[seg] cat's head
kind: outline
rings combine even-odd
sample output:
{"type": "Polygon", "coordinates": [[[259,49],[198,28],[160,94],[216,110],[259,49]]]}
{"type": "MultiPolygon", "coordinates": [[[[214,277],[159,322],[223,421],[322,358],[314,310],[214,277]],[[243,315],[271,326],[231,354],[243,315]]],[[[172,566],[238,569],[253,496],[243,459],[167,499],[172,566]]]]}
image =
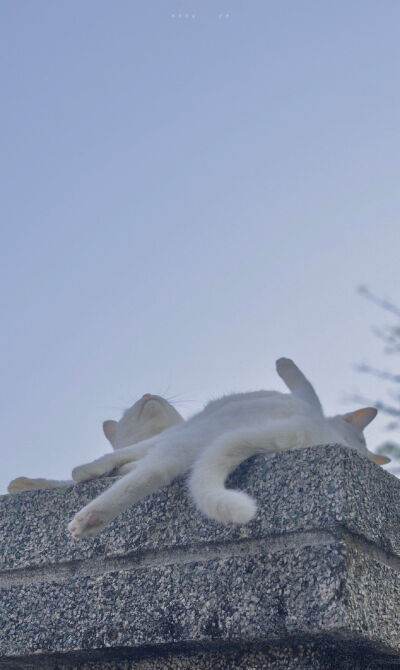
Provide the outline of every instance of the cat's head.
{"type": "Polygon", "coordinates": [[[157,434],[170,427],[183,422],[184,420],[174,407],[166,400],[160,396],[147,393],[132,406],[126,410],[119,421],[108,420],[103,423],[104,434],[110,442],[114,449],[117,449],[128,446],[149,438],[157,434]]]}
{"type": "Polygon", "coordinates": [[[342,415],[338,415],[332,418],[328,419],[329,422],[340,435],[348,446],[355,449],[360,453],[369,458],[379,465],[383,465],[389,463],[391,459],[387,457],[371,452],[367,449],[363,431],[368,424],[374,419],[377,413],[376,408],[368,407],[353,412],[342,415]]]}

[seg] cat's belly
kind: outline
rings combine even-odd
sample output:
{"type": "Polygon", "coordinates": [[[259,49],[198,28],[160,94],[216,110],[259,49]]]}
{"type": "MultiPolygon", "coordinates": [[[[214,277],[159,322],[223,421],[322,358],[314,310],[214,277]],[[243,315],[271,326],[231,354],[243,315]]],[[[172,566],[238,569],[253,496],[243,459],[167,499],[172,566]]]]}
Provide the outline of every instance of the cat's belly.
{"type": "MultiPolygon", "coordinates": [[[[255,397],[245,402],[233,400],[222,404],[208,407],[204,414],[196,416],[194,421],[188,421],[187,428],[190,432],[196,432],[199,443],[210,442],[226,433],[248,428],[253,429],[257,427],[265,426],[273,422],[283,421],[296,416],[310,418],[312,411],[306,403],[288,394],[282,394],[275,392],[265,393],[264,397],[255,397]]],[[[319,422],[319,417],[315,418],[319,422]]]]}

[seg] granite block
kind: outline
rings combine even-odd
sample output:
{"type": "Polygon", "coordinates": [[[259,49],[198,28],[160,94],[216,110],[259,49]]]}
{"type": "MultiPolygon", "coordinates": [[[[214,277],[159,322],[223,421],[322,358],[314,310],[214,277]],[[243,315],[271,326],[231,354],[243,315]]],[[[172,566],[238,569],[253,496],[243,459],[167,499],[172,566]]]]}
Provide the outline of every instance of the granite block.
{"type": "Polygon", "coordinates": [[[63,490],[30,492],[0,497],[0,667],[97,668],[208,668],[351,668],[400,667],[400,631],[397,614],[400,610],[400,481],[352,451],[335,444],[247,460],[229,480],[229,486],[243,488],[255,497],[260,508],[256,519],[247,525],[236,527],[219,525],[202,517],[189,499],[184,481],[179,481],[136,505],[115,521],[96,538],[76,542],[67,534],[66,523],[80,507],[112,483],[110,479],[95,480],[63,490]]]}

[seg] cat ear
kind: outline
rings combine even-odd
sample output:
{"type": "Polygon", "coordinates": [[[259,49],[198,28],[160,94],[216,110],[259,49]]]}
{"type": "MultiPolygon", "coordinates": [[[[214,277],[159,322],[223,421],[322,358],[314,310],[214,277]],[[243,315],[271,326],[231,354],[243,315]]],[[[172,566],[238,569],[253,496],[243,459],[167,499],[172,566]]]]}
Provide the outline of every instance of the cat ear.
{"type": "Polygon", "coordinates": [[[370,459],[378,465],[384,465],[391,462],[391,458],[378,454],[376,454],[367,450],[368,456],[370,459]]]}
{"type": "Polygon", "coordinates": [[[117,421],[112,420],[108,420],[103,422],[103,430],[106,437],[110,442],[112,444],[113,440],[115,436],[118,423],[117,421]]]}
{"type": "Polygon", "coordinates": [[[343,415],[344,420],[348,423],[354,426],[358,431],[363,431],[366,426],[374,419],[377,413],[377,409],[372,407],[368,407],[366,408],[360,409],[350,413],[343,415]]]}

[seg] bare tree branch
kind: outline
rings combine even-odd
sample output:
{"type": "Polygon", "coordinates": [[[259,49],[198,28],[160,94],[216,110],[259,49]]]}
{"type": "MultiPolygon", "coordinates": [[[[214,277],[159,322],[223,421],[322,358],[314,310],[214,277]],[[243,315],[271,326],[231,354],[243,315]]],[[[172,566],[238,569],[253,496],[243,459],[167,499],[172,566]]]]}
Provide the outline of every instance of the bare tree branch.
{"type": "Polygon", "coordinates": [[[400,375],[394,374],[387,371],[382,371],[372,367],[366,364],[359,364],[356,369],[360,372],[370,374],[379,378],[383,379],[388,380],[395,383],[400,383],[400,375]]]}
{"type": "Polygon", "coordinates": [[[370,292],[368,288],[364,286],[360,286],[358,290],[360,294],[381,307],[387,311],[388,311],[400,318],[400,309],[395,305],[384,299],[379,298],[370,292]]]}
{"type": "MultiPolygon", "coordinates": [[[[393,419],[387,424],[386,429],[392,431],[400,428],[400,374],[391,371],[379,369],[365,363],[357,366],[358,371],[362,373],[371,375],[376,378],[386,381],[390,385],[387,391],[387,395],[393,402],[393,404],[384,400],[380,400],[373,402],[374,406],[382,412],[393,419]]],[[[376,337],[381,340],[384,346],[383,350],[385,354],[392,355],[400,354],[400,324],[396,324],[372,329],[376,337]]],[[[394,474],[400,475],[400,445],[391,441],[386,441],[378,447],[377,452],[389,456],[392,460],[389,470],[394,474]]],[[[394,304],[371,293],[367,287],[359,287],[359,293],[372,302],[391,314],[400,319],[400,309],[394,304]]],[[[357,398],[361,401],[371,403],[370,399],[362,398],[357,398]]]]}

